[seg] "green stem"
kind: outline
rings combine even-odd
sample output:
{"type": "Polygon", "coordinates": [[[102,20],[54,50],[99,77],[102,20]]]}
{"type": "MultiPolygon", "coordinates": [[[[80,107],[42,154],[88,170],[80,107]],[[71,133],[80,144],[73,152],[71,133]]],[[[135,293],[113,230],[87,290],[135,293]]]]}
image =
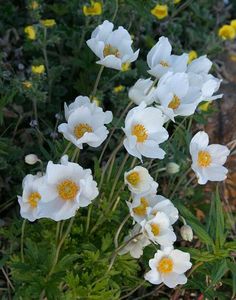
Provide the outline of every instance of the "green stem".
{"type": "Polygon", "coordinates": [[[21,233],[21,261],[24,262],[24,239],[25,229],[26,223],[26,219],[24,219],[22,224],[21,233]]]}
{"type": "Polygon", "coordinates": [[[104,69],[104,66],[103,65],[101,66],[96,79],[92,93],[90,99],[91,97],[91,101],[93,99],[96,94],[98,86],[102,73],[104,69]]]}
{"type": "Polygon", "coordinates": [[[111,20],[111,22],[115,22],[114,21],[117,15],[119,6],[119,0],[116,0],[116,5],[115,10],[113,16],[111,20]]]}
{"type": "Polygon", "coordinates": [[[88,232],[90,224],[91,215],[92,209],[92,205],[90,205],[88,209],[88,212],[86,226],[86,234],[88,232]]]}
{"type": "Polygon", "coordinates": [[[146,95],[148,95],[152,89],[156,84],[158,82],[158,78],[156,78],[153,82],[152,84],[147,91],[146,95]]]}

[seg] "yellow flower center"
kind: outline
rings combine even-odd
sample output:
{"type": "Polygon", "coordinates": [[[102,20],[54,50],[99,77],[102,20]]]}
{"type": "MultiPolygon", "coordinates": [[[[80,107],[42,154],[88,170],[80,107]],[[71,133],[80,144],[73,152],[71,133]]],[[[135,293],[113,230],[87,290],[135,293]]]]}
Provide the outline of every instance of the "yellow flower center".
{"type": "Polygon", "coordinates": [[[167,62],[163,60],[161,60],[160,63],[163,67],[169,67],[169,66],[168,62],[167,62]]]}
{"type": "Polygon", "coordinates": [[[148,136],[146,128],[141,124],[137,124],[133,126],[132,131],[132,135],[136,136],[137,138],[137,142],[143,143],[146,139],[147,141],[148,136]]]}
{"type": "Polygon", "coordinates": [[[198,154],[198,165],[201,167],[207,167],[211,164],[212,160],[211,155],[210,156],[209,152],[205,151],[199,151],[198,154]]]}
{"type": "Polygon", "coordinates": [[[74,135],[79,139],[87,132],[93,132],[93,129],[86,123],[82,123],[80,124],[76,126],[75,125],[74,131],[74,135]]]}
{"type": "Polygon", "coordinates": [[[168,106],[168,108],[175,109],[177,109],[179,106],[181,102],[180,103],[180,98],[178,96],[174,95],[171,101],[168,106]]]}
{"type": "Polygon", "coordinates": [[[158,210],[156,209],[154,210],[150,213],[154,216],[156,216],[156,215],[158,212],[158,210]]]}
{"type": "Polygon", "coordinates": [[[63,181],[57,185],[57,190],[60,197],[64,200],[74,200],[79,190],[79,187],[74,181],[70,180],[65,180],[63,181]]]}
{"type": "Polygon", "coordinates": [[[152,232],[154,235],[155,236],[159,235],[160,233],[160,229],[159,225],[158,225],[154,223],[152,225],[151,223],[151,228],[152,232]]]}
{"type": "Polygon", "coordinates": [[[115,47],[114,47],[110,44],[106,44],[104,48],[103,53],[104,57],[108,56],[109,55],[113,55],[117,57],[118,58],[120,57],[120,53],[118,49],[115,47]]]}
{"type": "Polygon", "coordinates": [[[126,178],[129,183],[134,186],[138,186],[137,185],[140,181],[140,176],[138,172],[133,172],[129,174],[126,178]]]}
{"type": "Polygon", "coordinates": [[[172,272],[173,268],[173,263],[172,259],[165,257],[163,258],[159,261],[159,262],[157,266],[157,270],[161,273],[168,273],[172,272]]]}
{"type": "Polygon", "coordinates": [[[136,215],[141,216],[145,216],[147,212],[146,211],[147,208],[149,204],[147,200],[143,197],[140,200],[140,205],[134,208],[133,207],[133,211],[136,215]]]}
{"type": "Polygon", "coordinates": [[[37,192],[33,192],[29,195],[28,200],[28,201],[30,205],[32,208],[36,208],[38,204],[38,202],[41,198],[41,195],[37,192]]]}

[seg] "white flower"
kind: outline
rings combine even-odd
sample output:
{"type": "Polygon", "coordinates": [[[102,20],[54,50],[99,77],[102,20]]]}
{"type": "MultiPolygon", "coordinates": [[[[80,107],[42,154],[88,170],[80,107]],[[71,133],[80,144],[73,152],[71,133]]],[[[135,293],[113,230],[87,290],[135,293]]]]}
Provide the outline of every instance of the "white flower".
{"type": "Polygon", "coordinates": [[[25,163],[30,164],[28,165],[33,165],[39,161],[40,161],[37,155],[33,154],[29,154],[25,156],[25,163]]]}
{"type": "Polygon", "coordinates": [[[180,229],[181,236],[183,239],[183,240],[191,242],[193,239],[193,233],[192,228],[188,225],[183,225],[180,229]]]}
{"type": "Polygon", "coordinates": [[[198,58],[194,59],[188,66],[187,68],[187,72],[190,72],[198,74],[208,74],[212,66],[212,62],[208,59],[206,55],[203,55],[198,58]]]}
{"type": "Polygon", "coordinates": [[[168,247],[163,250],[158,250],[155,255],[153,259],[149,260],[149,265],[151,269],[148,273],[145,274],[145,279],[153,284],[158,284],[163,283],[170,288],[174,288],[179,284],[184,284],[187,282],[187,278],[184,274],[187,270],[191,268],[192,265],[190,261],[190,254],[179,250],[175,250],[170,247],[168,247]]]}
{"type": "Polygon", "coordinates": [[[22,186],[23,188],[23,192],[22,196],[18,196],[18,200],[20,207],[20,213],[23,218],[27,219],[32,222],[36,220],[37,219],[44,217],[46,212],[45,207],[43,202],[42,204],[42,196],[40,192],[39,193],[39,189],[43,182],[43,177],[29,174],[23,180],[22,186]]]}
{"type": "Polygon", "coordinates": [[[171,225],[170,226],[170,221],[168,217],[165,213],[161,212],[157,212],[155,216],[148,221],[145,220],[141,222],[142,229],[144,234],[152,241],[163,246],[169,246],[173,244],[176,240],[176,236],[171,225]]]}
{"type": "Polygon", "coordinates": [[[137,166],[131,170],[127,172],[125,172],[124,177],[125,184],[127,184],[130,191],[135,194],[140,194],[140,195],[148,193],[155,193],[157,189],[158,185],[151,176],[146,168],[139,166],[137,166]]]}
{"type": "Polygon", "coordinates": [[[166,166],[166,172],[170,175],[172,175],[178,173],[180,169],[180,166],[174,162],[169,162],[166,166]]]}
{"type": "Polygon", "coordinates": [[[140,105],[130,110],[126,117],[125,122],[125,126],[124,130],[126,137],[124,141],[124,146],[129,153],[133,156],[137,157],[142,161],[142,155],[146,157],[164,159],[165,151],[160,148],[158,144],[162,143],[168,139],[168,132],[163,126],[165,119],[162,113],[159,109],[152,107],[146,107],[146,105],[143,101],[140,105]]]}
{"type": "Polygon", "coordinates": [[[205,184],[208,180],[213,181],[223,181],[226,177],[228,171],[223,165],[226,161],[227,157],[230,153],[229,149],[225,146],[216,144],[209,145],[209,138],[206,132],[200,131],[193,137],[190,143],[190,153],[192,157],[192,168],[196,175],[198,179],[198,184],[205,184]]]}
{"type": "Polygon", "coordinates": [[[171,55],[172,48],[170,42],[169,44],[168,38],[162,36],[156,44],[149,52],[147,56],[147,62],[150,69],[148,73],[158,78],[162,77],[163,75],[169,71],[176,73],[177,72],[185,72],[187,68],[188,56],[189,55],[185,53],[179,56],[175,55],[171,55]]]}
{"type": "Polygon", "coordinates": [[[124,242],[128,242],[130,239],[131,241],[119,251],[119,255],[122,255],[127,253],[130,252],[130,255],[134,258],[140,258],[140,256],[142,256],[144,248],[151,243],[145,235],[140,232],[141,228],[142,227],[138,224],[137,223],[131,231],[130,231],[129,235],[124,238],[124,242]],[[137,235],[139,235],[137,237],[133,238],[133,237],[137,235]]]}
{"type": "Polygon", "coordinates": [[[86,143],[93,147],[99,147],[106,138],[108,134],[108,129],[103,125],[110,123],[112,119],[112,113],[109,111],[104,112],[101,107],[98,107],[95,103],[91,103],[89,98],[80,96],[75,99],[73,103],[68,106],[65,103],[65,116],[67,123],[60,124],[57,131],[63,133],[64,137],[82,150],[83,144],[86,143]]]}
{"type": "Polygon", "coordinates": [[[174,121],[174,117],[179,116],[189,116],[193,114],[198,104],[201,93],[199,86],[191,86],[189,80],[188,74],[184,73],[178,73],[172,74],[174,73],[169,72],[162,77],[159,82],[157,88],[157,95],[161,105],[163,111],[170,119],[174,121]]]}
{"type": "Polygon", "coordinates": [[[156,96],[156,88],[151,86],[153,85],[153,81],[149,77],[148,79],[139,79],[130,89],[128,95],[131,100],[136,104],[138,105],[142,102],[144,102],[148,105],[152,104],[155,100],[156,96]]]}
{"type": "Polygon", "coordinates": [[[39,189],[39,191],[42,196],[42,201],[47,202],[48,206],[48,217],[56,221],[63,220],[70,218],[75,215],[78,208],[88,206],[91,202],[98,194],[97,183],[93,179],[90,169],[84,169],[77,164],[68,161],[68,156],[66,155],[61,158],[61,164],[55,164],[50,161],[47,166],[45,178],[44,182],[39,189]]]}
{"type": "Polygon", "coordinates": [[[178,217],[178,211],[174,206],[170,200],[160,195],[157,195],[152,193],[152,194],[137,195],[133,195],[133,199],[132,203],[128,202],[126,202],[129,208],[131,216],[133,217],[136,222],[140,223],[144,220],[148,218],[148,216],[154,217],[158,212],[164,212],[168,217],[171,225],[177,221],[178,217]]]}
{"type": "Polygon", "coordinates": [[[121,25],[117,29],[113,31],[114,26],[110,21],[105,20],[102,24],[97,27],[92,33],[91,39],[87,40],[87,44],[92,51],[98,56],[100,60],[97,63],[104,66],[115,69],[120,70],[122,69],[122,64],[132,62],[136,60],[140,51],[138,50],[135,52],[133,51],[131,46],[132,44],[132,40],[130,35],[127,30],[125,30],[121,25]]]}

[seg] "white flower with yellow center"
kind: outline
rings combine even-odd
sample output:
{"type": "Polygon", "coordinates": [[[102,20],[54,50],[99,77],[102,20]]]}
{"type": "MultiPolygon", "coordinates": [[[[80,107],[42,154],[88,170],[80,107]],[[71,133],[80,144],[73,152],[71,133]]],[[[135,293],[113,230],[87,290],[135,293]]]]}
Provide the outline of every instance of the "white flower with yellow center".
{"type": "Polygon", "coordinates": [[[170,200],[160,195],[152,194],[147,194],[143,195],[133,195],[133,200],[131,203],[127,201],[127,204],[129,208],[131,216],[133,217],[136,222],[141,223],[141,222],[149,217],[153,217],[154,216],[159,212],[164,212],[168,217],[171,225],[177,221],[178,217],[178,211],[175,207],[170,200]]]}
{"type": "Polygon", "coordinates": [[[43,177],[29,174],[23,180],[22,186],[23,188],[23,192],[22,196],[18,196],[18,201],[20,205],[20,213],[23,218],[27,219],[32,222],[36,220],[37,219],[44,217],[46,211],[45,210],[44,203],[42,203],[42,196],[40,192],[39,191],[39,187],[42,185],[43,181],[43,177]]]}
{"type": "Polygon", "coordinates": [[[173,244],[176,240],[176,236],[171,225],[170,226],[170,221],[168,217],[165,213],[161,212],[157,212],[156,215],[149,220],[147,221],[145,220],[141,222],[142,229],[144,234],[152,241],[162,246],[169,246],[173,244]]]}
{"type": "Polygon", "coordinates": [[[124,238],[124,243],[126,243],[128,244],[119,251],[119,255],[121,255],[125,254],[129,252],[132,257],[137,259],[141,257],[143,253],[143,249],[148,245],[151,243],[147,237],[141,232],[141,226],[138,224],[137,223],[131,231],[130,231],[129,235],[124,238]]]}
{"type": "Polygon", "coordinates": [[[161,105],[161,108],[166,115],[173,121],[176,116],[188,116],[192,115],[195,111],[199,102],[200,97],[201,93],[199,86],[191,86],[189,80],[188,73],[178,73],[172,74],[174,73],[169,72],[162,77],[159,82],[157,88],[157,94],[159,101],[161,105]]]}
{"type": "Polygon", "coordinates": [[[104,112],[101,107],[98,107],[95,103],[91,103],[89,98],[80,96],[75,99],[73,103],[68,106],[65,103],[65,116],[67,123],[60,124],[58,128],[59,132],[63,133],[64,137],[82,150],[84,142],[92,147],[97,147],[101,145],[108,135],[108,131],[104,124],[109,124],[112,120],[112,113],[109,111],[104,112]]]}
{"type": "Polygon", "coordinates": [[[190,257],[189,253],[184,252],[176,249],[176,250],[171,247],[167,247],[162,250],[158,250],[155,255],[153,259],[149,260],[149,267],[152,269],[144,275],[145,279],[153,284],[158,284],[163,283],[170,288],[174,288],[179,284],[184,284],[187,282],[187,278],[184,273],[191,268],[192,265],[190,261],[190,257]]]}
{"type": "Polygon", "coordinates": [[[223,165],[226,161],[227,157],[230,152],[226,146],[217,144],[208,145],[209,143],[209,138],[207,132],[201,131],[195,134],[190,143],[190,153],[192,157],[192,168],[196,175],[198,179],[198,184],[206,184],[207,181],[222,181],[225,179],[228,172],[227,168],[223,167],[223,165]]]}
{"type": "Polygon", "coordinates": [[[150,158],[156,158],[163,159],[165,155],[165,151],[160,148],[159,145],[168,139],[168,132],[163,126],[165,119],[162,112],[158,109],[153,107],[146,107],[146,105],[143,101],[140,105],[130,110],[126,117],[125,122],[125,126],[124,130],[126,137],[124,141],[124,146],[129,153],[130,154],[142,160],[142,156],[150,158]]]}
{"type": "Polygon", "coordinates": [[[151,86],[153,85],[153,81],[149,77],[148,79],[139,79],[130,89],[128,95],[131,100],[136,104],[138,105],[142,103],[140,102],[144,102],[148,105],[152,104],[155,101],[156,97],[156,88],[151,86]]]}
{"type": "Polygon", "coordinates": [[[124,177],[125,184],[127,184],[130,191],[134,194],[139,194],[141,195],[147,193],[156,193],[156,191],[158,187],[158,183],[154,181],[154,180],[151,176],[146,168],[139,166],[137,166],[131,170],[127,172],[125,172],[124,177]]]}
{"type": "Polygon", "coordinates": [[[55,164],[50,161],[47,166],[45,178],[44,182],[40,188],[39,186],[40,195],[41,193],[43,201],[48,204],[48,217],[56,221],[63,220],[70,218],[75,215],[76,212],[79,207],[85,207],[89,205],[93,199],[97,197],[98,193],[97,184],[93,179],[90,169],[84,169],[77,164],[68,161],[68,156],[66,155],[61,158],[61,164],[55,164]]]}
{"type": "Polygon", "coordinates": [[[166,73],[169,71],[176,73],[177,72],[185,72],[187,68],[188,59],[188,55],[189,54],[185,53],[179,56],[175,55],[171,55],[172,48],[170,43],[169,42],[168,38],[162,36],[156,44],[149,52],[147,56],[147,62],[150,69],[148,73],[158,78],[160,78],[166,73]]]}
{"type": "Polygon", "coordinates": [[[106,20],[92,32],[91,38],[87,42],[88,47],[98,56],[100,60],[96,63],[106,67],[115,69],[122,70],[122,65],[128,63],[135,61],[138,57],[139,51],[134,52],[131,46],[133,42],[130,35],[127,30],[125,30],[121,25],[117,29],[113,31],[114,24],[106,20]]]}

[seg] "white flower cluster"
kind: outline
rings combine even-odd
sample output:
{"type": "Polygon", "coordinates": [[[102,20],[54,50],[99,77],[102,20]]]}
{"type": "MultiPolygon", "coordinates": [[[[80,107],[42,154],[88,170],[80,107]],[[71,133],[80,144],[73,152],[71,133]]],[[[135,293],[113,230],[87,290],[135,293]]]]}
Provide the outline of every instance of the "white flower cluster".
{"type": "Polygon", "coordinates": [[[149,262],[151,270],[145,274],[145,279],[154,284],[159,284],[162,282],[169,287],[174,287],[178,284],[183,284],[188,282],[184,272],[191,268],[190,255],[178,250],[174,250],[173,243],[177,240],[172,226],[178,219],[178,211],[170,200],[162,196],[157,194],[158,183],[154,181],[146,168],[138,166],[124,174],[124,180],[131,192],[132,202],[127,202],[131,215],[136,223],[134,227],[124,241],[128,244],[120,250],[119,255],[124,254],[129,252],[132,257],[139,258],[143,253],[143,248],[152,243],[159,245],[161,248],[149,262]]]}

